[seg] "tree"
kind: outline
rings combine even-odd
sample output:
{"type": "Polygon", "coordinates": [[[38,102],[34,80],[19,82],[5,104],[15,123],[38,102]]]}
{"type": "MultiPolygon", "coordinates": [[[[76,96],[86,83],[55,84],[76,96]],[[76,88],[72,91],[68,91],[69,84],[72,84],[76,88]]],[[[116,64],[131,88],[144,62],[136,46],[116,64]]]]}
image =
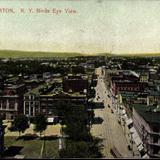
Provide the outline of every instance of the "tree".
{"type": "Polygon", "coordinates": [[[73,66],[71,69],[73,74],[77,74],[82,73],[80,74],[85,74],[85,70],[84,67],[80,66],[73,66]]]}
{"type": "Polygon", "coordinates": [[[87,126],[88,119],[88,115],[86,110],[86,106],[82,105],[76,105],[71,103],[67,104],[59,103],[58,107],[57,105],[58,115],[59,117],[63,117],[63,122],[65,125],[65,127],[63,129],[64,133],[68,135],[68,136],[74,140],[89,140],[91,137],[89,130],[89,128],[87,126]]]}
{"type": "Polygon", "coordinates": [[[99,141],[95,140],[92,136],[90,132],[90,128],[87,125],[87,121],[89,117],[85,105],[79,105],[71,103],[65,104],[61,102],[59,102],[56,107],[58,116],[62,118],[61,119],[62,125],[65,124],[65,127],[63,129],[63,133],[64,133],[69,136],[66,140],[66,147],[59,151],[60,158],[101,158],[102,156],[100,150],[99,141]]]}
{"type": "Polygon", "coordinates": [[[36,116],[35,119],[34,124],[35,122],[35,130],[34,128],[35,131],[40,133],[40,138],[42,133],[47,127],[47,121],[46,117],[42,114],[40,114],[36,116]]]}
{"type": "Polygon", "coordinates": [[[28,128],[29,128],[28,120],[26,116],[22,115],[21,115],[17,117],[16,117],[13,122],[12,125],[13,126],[17,129],[16,130],[20,131],[19,132],[19,137],[21,132],[24,133],[24,131],[28,128]]]}
{"type": "Polygon", "coordinates": [[[88,94],[88,98],[94,98],[96,94],[96,92],[94,88],[91,88],[88,94]]]}
{"type": "Polygon", "coordinates": [[[60,158],[102,158],[101,150],[102,148],[100,144],[100,140],[98,139],[94,139],[94,141],[90,142],[83,141],[79,141],[67,140],[66,143],[66,147],[60,150],[59,154],[60,158]]]}

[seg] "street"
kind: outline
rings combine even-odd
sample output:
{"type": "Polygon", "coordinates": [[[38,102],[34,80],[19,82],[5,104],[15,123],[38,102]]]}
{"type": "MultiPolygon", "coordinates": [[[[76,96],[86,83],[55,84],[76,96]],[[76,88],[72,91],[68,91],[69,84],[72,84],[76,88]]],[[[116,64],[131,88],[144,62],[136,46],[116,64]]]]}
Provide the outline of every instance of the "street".
{"type": "Polygon", "coordinates": [[[110,149],[114,146],[115,146],[124,158],[131,158],[132,156],[132,152],[128,150],[128,143],[126,138],[120,125],[117,121],[116,116],[111,110],[112,109],[108,107],[108,103],[111,106],[110,98],[108,98],[108,91],[107,91],[102,77],[100,76],[99,75],[96,89],[95,87],[96,93],[95,102],[103,102],[104,106],[104,108],[100,109],[96,109],[94,110],[95,114],[95,117],[99,117],[103,119],[103,122],[100,124],[93,124],[91,131],[94,136],[98,137],[103,139],[103,143],[104,147],[103,153],[105,158],[114,158],[110,152],[110,149]]]}

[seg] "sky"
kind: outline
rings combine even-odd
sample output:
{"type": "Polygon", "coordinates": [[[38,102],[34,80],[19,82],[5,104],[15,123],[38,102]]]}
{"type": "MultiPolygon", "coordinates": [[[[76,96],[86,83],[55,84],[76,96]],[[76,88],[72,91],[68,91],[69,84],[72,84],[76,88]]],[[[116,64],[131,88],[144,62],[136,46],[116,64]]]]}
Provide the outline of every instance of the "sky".
{"type": "Polygon", "coordinates": [[[160,1],[156,0],[0,0],[0,50],[15,50],[38,51],[65,52],[75,52],[92,54],[97,53],[107,53],[109,52],[118,54],[123,53],[160,53],[160,1]],[[2,8],[13,8],[15,13],[6,13],[2,12],[2,8]],[[37,8],[48,9],[50,13],[37,13],[37,8]],[[69,14],[64,11],[68,8],[76,11],[76,13],[69,14]],[[61,10],[63,11],[59,14],[51,13],[52,9],[61,10]],[[20,12],[20,8],[24,8],[25,13],[20,12]],[[29,13],[29,9],[32,9],[33,13],[29,13]]]}

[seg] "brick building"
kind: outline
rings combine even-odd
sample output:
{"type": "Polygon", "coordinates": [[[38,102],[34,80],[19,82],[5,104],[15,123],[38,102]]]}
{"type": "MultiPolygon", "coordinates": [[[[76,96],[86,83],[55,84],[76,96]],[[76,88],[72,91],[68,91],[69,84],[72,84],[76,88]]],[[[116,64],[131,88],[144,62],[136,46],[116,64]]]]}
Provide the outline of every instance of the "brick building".
{"type": "Polygon", "coordinates": [[[4,88],[1,93],[0,98],[0,114],[4,117],[2,118],[11,119],[13,118],[19,114],[23,113],[23,96],[26,90],[25,86],[24,84],[14,85],[10,84],[12,85],[7,84],[9,85],[4,86],[4,88]]]}
{"type": "Polygon", "coordinates": [[[70,91],[75,92],[84,92],[84,90],[88,90],[88,78],[87,76],[77,75],[75,76],[71,75],[67,75],[69,76],[65,76],[63,79],[63,91],[66,92],[70,91]]]}
{"type": "Polygon", "coordinates": [[[32,117],[39,113],[42,113],[47,116],[56,116],[57,112],[56,108],[59,103],[63,103],[68,104],[66,103],[82,104],[86,105],[87,101],[87,94],[82,92],[67,92],[63,91],[62,86],[62,81],[58,80],[57,81],[50,84],[44,84],[37,87],[28,92],[24,95],[24,114],[28,116],[28,117],[32,117]]]}
{"type": "Polygon", "coordinates": [[[144,86],[144,83],[136,82],[128,80],[115,80],[113,81],[112,82],[112,92],[114,96],[118,94],[117,93],[120,91],[133,92],[143,92],[145,84],[144,86]]]}
{"type": "Polygon", "coordinates": [[[133,108],[133,124],[138,133],[141,138],[145,148],[146,153],[152,158],[160,158],[160,108],[157,106],[150,106],[139,104],[135,104],[133,108]]]}

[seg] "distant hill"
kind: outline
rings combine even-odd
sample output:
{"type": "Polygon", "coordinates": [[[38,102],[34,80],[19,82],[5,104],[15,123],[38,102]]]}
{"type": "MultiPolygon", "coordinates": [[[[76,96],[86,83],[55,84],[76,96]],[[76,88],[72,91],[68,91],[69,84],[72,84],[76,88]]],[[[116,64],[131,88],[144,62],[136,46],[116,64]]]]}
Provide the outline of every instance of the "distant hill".
{"type": "Polygon", "coordinates": [[[70,57],[79,56],[83,56],[83,54],[79,53],[66,53],[58,52],[60,53],[56,52],[46,52],[30,51],[23,51],[7,50],[0,50],[0,58],[27,58],[34,57],[32,58],[41,57],[70,57]]]}
{"type": "Polygon", "coordinates": [[[112,54],[112,56],[116,56],[129,57],[160,57],[160,53],[123,53],[121,54],[112,54]]]}
{"type": "Polygon", "coordinates": [[[130,53],[126,54],[128,53],[121,54],[107,53],[88,54],[82,53],[71,52],[73,53],[65,52],[43,52],[39,51],[41,52],[35,51],[24,51],[8,50],[0,50],[0,58],[28,58],[45,57],[69,57],[86,56],[115,56],[115,57],[119,56],[130,57],[130,56],[137,57],[141,57],[148,56],[146,57],[153,56],[160,56],[160,53],[138,53],[134,54],[130,53]]]}

